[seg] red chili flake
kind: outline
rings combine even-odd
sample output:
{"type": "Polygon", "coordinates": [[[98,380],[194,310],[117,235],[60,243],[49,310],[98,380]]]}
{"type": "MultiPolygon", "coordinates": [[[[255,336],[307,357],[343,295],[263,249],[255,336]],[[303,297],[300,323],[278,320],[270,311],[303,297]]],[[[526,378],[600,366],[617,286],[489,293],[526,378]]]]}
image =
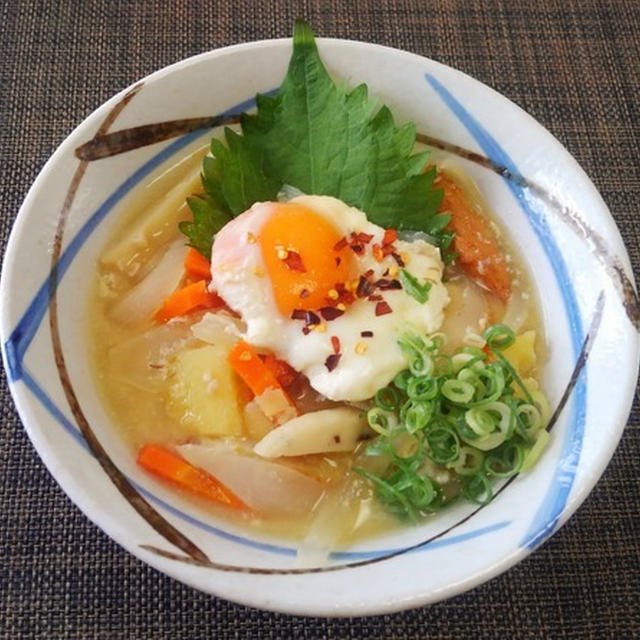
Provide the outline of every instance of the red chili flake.
{"type": "Polygon", "coordinates": [[[375,282],[376,287],[382,290],[386,290],[401,289],[402,286],[399,280],[394,279],[388,280],[390,279],[382,279],[382,278],[375,282]]]}
{"type": "Polygon", "coordinates": [[[301,309],[294,309],[290,317],[295,320],[300,320],[304,321],[305,325],[318,324],[320,323],[320,319],[318,315],[312,311],[305,310],[301,309]]]}
{"type": "Polygon", "coordinates": [[[359,279],[358,284],[356,290],[356,295],[361,298],[366,297],[374,292],[374,287],[370,281],[362,274],[359,279]]]}
{"type": "Polygon", "coordinates": [[[341,310],[334,307],[326,306],[328,307],[323,307],[318,310],[320,314],[324,320],[329,321],[333,320],[339,317],[345,313],[341,310]]]}
{"type": "Polygon", "coordinates": [[[376,304],[375,311],[375,316],[380,316],[392,313],[392,309],[386,301],[381,301],[376,304]]]}
{"type": "Polygon", "coordinates": [[[354,241],[359,244],[367,244],[373,239],[373,235],[362,232],[356,234],[352,232],[351,236],[354,241]]]}
{"type": "Polygon", "coordinates": [[[365,271],[363,275],[367,278],[371,277],[374,273],[374,270],[372,269],[367,269],[369,270],[365,271]]]}
{"type": "Polygon", "coordinates": [[[395,245],[391,244],[389,245],[383,245],[382,250],[383,256],[387,256],[393,254],[395,251],[395,245]]]}
{"type": "Polygon", "coordinates": [[[373,331],[362,331],[360,334],[362,338],[367,337],[373,337],[373,331]]]}
{"type": "Polygon", "coordinates": [[[335,251],[339,251],[347,247],[348,243],[347,237],[343,237],[334,245],[333,250],[335,251]]]}
{"type": "Polygon", "coordinates": [[[331,342],[333,350],[335,354],[339,354],[340,350],[340,339],[336,336],[331,336],[331,342]]]}
{"type": "Polygon", "coordinates": [[[333,371],[337,366],[341,357],[341,353],[332,354],[327,357],[324,363],[329,372],[333,371]]]}
{"type": "Polygon", "coordinates": [[[345,292],[341,294],[337,302],[341,302],[346,305],[352,304],[355,300],[355,296],[351,292],[345,291],[345,292]]]}
{"type": "Polygon", "coordinates": [[[384,255],[382,247],[378,244],[374,244],[372,249],[372,253],[374,258],[377,262],[382,262],[384,258],[384,255]]]}
{"type": "Polygon", "coordinates": [[[382,242],[385,246],[391,244],[398,239],[397,231],[391,228],[386,230],[385,231],[382,242]]]}
{"type": "Polygon", "coordinates": [[[394,259],[399,267],[402,268],[406,265],[405,264],[399,254],[395,252],[391,254],[394,259]]]}
{"type": "Polygon", "coordinates": [[[383,298],[382,295],[376,294],[374,295],[370,295],[368,298],[369,301],[374,302],[380,301],[384,299],[383,298]]]}
{"type": "Polygon", "coordinates": [[[304,335],[308,335],[311,331],[311,330],[308,326],[304,326],[303,328],[302,326],[302,332],[304,335]]]}
{"type": "Polygon", "coordinates": [[[339,267],[341,263],[342,260],[341,257],[337,256],[336,258],[335,256],[335,262],[337,267],[339,267]]]}
{"type": "Polygon", "coordinates": [[[358,255],[362,255],[364,252],[364,246],[360,244],[351,244],[350,247],[352,251],[358,255]]]}
{"type": "Polygon", "coordinates": [[[299,295],[300,298],[307,298],[310,294],[310,292],[306,289],[302,289],[299,295]]]}
{"type": "Polygon", "coordinates": [[[289,250],[287,257],[283,261],[286,265],[291,271],[302,272],[302,273],[306,272],[306,269],[301,258],[300,254],[294,251],[289,250]]]}

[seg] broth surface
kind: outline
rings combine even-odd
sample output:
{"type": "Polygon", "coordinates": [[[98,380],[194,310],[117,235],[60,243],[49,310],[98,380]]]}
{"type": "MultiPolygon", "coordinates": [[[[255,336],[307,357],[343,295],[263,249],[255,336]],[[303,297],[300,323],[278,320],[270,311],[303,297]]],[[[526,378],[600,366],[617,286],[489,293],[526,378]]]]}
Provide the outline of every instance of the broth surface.
{"type": "MultiPolygon", "coordinates": [[[[175,444],[195,441],[199,433],[183,419],[177,419],[168,399],[173,359],[183,346],[205,346],[190,333],[190,326],[203,316],[203,312],[195,312],[183,319],[177,319],[164,326],[161,334],[152,321],[128,324],[118,317],[118,306],[139,282],[159,264],[164,250],[182,237],[177,228],[177,222],[188,218],[185,196],[200,191],[200,162],[207,149],[203,147],[161,173],[142,188],[122,216],[122,222],[98,260],[93,290],[88,306],[88,339],[94,375],[105,404],[117,428],[135,456],[140,447],[149,442],[175,444]],[[155,331],[152,341],[145,336],[155,331]]],[[[303,539],[323,502],[332,499],[341,501],[340,515],[347,524],[336,541],[339,545],[370,537],[406,525],[387,513],[376,500],[368,482],[357,477],[345,491],[342,480],[352,463],[352,454],[334,453],[302,456],[278,461],[318,479],[326,486],[326,494],[313,511],[302,516],[278,515],[268,517],[246,516],[194,497],[168,484],[202,512],[254,531],[294,540],[303,539]]],[[[479,333],[487,326],[502,320],[505,315],[505,304],[495,296],[474,283],[455,267],[448,267],[445,275],[451,301],[445,312],[445,321],[441,330],[458,343],[469,328],[479,333]]],[[[514,296],[520,298],[524,312],[520,312],[518,333],[531,329],[536,331],[537,370],[544,359],[544,338],[529,277],[503,231],[499,230],[501,243],[508,256],[514,296]]],[[[241,404],[251,401],[251,394],[238,379],[237,386],[241,404]]],[[[252,443],[245,423],[238,426],[242,438],[252,443]]],[[[459,172],[444,161],[450,172],[459,177],[459,172]]],[[[486,203],[481,202],[482,210],[490,216],[486,203]]]]}

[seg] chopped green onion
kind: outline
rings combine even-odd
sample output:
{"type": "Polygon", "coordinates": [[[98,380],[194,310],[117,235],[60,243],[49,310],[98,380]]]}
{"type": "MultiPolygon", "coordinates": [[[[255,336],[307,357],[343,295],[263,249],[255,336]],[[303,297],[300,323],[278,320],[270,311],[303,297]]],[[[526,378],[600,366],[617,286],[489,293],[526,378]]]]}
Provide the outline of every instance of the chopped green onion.
{"type": "Polygon", "coordinates": [[[432,375],[434,364],[432,358],[427,354],[420,354],[413,359],[410,364],[409,367],[410,372],[415,376],[421,376],[432,375]]]}
{"type": "Polygon", "coordinates": [[[422,283],[413,275],[405,269],[400,270],[399,278],[402,286],[406,293],[415,299],[421,304],[423,304],[427,302],[429,298],[429,293],[432,286],[432,282],[426,281],[422,283]]]}
{"type": "Polygon", "coordinates": [[[367,422],[372,429],[383,436],[389,436],[392,428],[390,417],[394,415],[391,414],[378,407],[374,407],[367,412],[367,422]]]}
{"type": "Polygon", "coordinates": [[[426,454],[429,458],[438,464],[445,464],[451,462],[456,459],[459,455],[460,444],[457,436],[453,430],[446,426],[437,426],[427,432],[425,437],[428,447],[426,454]]]}
{"type": "Polygon", "coordinates": [[[404,391],[407,389],[408,383],[413,376],[409,370],[405,369],[405,370],[401,371],[394,377],[393,382],[394,384],[399,390],[404,391]]]}
{"type": "Polygon", "coordinates": [[[389,385],[379,389],[375,396],[375,406],[366,413],[369,424],[380,436],[365,448],[366,456],[379,456],[378,473],[358,471],[371,480],[378,498],[391,513],[414,520],[454,499],[458,491],[475,503],[486,504],[493,496],[492,479],[510,477],[530,467],[538,457],[549,437],[543,428],[551,413],[544,393],[527,389],[513,366],[502,353],[515,339],[514,333],[503,325],[495,325],[484,332],[485,349],[467,345],[452,354],[442,352],[445,342],[441,334],[423,337],[413,332],[404,333],[397,341],[407,361],[407,368],[397,374],[389,385]],[[438,482],[445,482],[447,487],[441,488],[438,482]]]}
{"type": "Polygon", "coordinates": [[[407,430],[411,434],[415,433],[426,426],[433,415],[434,410],[433,403],[422,401],[409,400],[403,408],[403,421],[407,430]]]}
{"type": "Polygon", "coordinates": [[[487,410],[479,408],[471,408],[465,414],[465,418],[466,422],[479,437],[487,435],[495,431],[498,421],[498,419],[487,410]]]}
{"type": "Polygon", "coordinates": [[[478,472],[473,475],[463,478],[462,485],[462,489],[463,493],[469,500],[478,504],[484,505],[489,503],[493,497],[493,490],[485,474],[478,472]]]}
{"type": "Polygon", "coordinates": [[[540,411],[534,404],[523,404],[515,409],[516,419],[522,426],[526,440],[531,440],[542,426],[542,420],[540,411]]]}
{"type": "Polygon", "coordinates": [[[503,350],[512,345],[515,341],[515,335],[512,329],[503,324],[495,324],[485,330],[483,336],[490,349],[495,350],[503,350]]]}
{"type": "Polygon", "coordinates": [[[409,398],[422,400],[423,399],[429,400],[435,398],[439,391],[438,379],[430,376],[421,376],[413,378],[409,382],[406,391],[409,398]]]}
{"type": "Polygon", "coordinates": [[[487,475],[491,475],[503,478],[507,478],[519,472],[522,466],[524,459],[524,451],[522,446],[516,443],[511,442],[506,444],[497,451],[493,452],[486,457],[484,464],[484,468],[487,475]]]}
{"type": "Polygon", "coordinates": [[[522,472],[527,471],[536,463],[542,452],[546,447],[550,439],[550,436],[549,432],[545,430],[541,430],[538,435],[536,441],[529,451],[526,453],[520,469],[522,472]]]}
{"type": "Polygon", "coordinates": [[[400,395],[397,390],[392,387],[387,386],[378,390],[375,395],[375,402],[377,406],[385,411],[394,411],[399,407],[401,402],[400,395]]]}
{"type": "Polygon", "coordinates": [[[476,390],[472,384],[458,379],[453,379],[451,380],[446,380],[441,387],[441,391],[443,396],[452,402],[460,404],[468,404],[473,398],[476,390]]]}
{"type": "Polygon", "coordinates": [[[479,471],[482,468],[484,460],[484,454],[480,451],[472,447],[464,445],[459,448],[459,453],[458,458],[448,464],[447,467],[453,470],[460,475],[472,475],[479,471]]]}

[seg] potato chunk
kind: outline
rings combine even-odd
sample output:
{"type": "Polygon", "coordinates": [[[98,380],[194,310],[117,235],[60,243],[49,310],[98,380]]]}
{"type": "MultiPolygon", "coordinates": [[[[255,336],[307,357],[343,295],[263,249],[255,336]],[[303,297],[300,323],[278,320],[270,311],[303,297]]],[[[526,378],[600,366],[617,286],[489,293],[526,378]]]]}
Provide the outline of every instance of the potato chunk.
{"type": "Polygon", "coordinates": [[[239,403],[237,378],[227,361],[228,349],[222,345],[208,345],[201,347],[182,350],[175,358],[171,366],[170,383],[166,406],[168,414],[189,429],[188,434],[202,436],[236,436],[242,433],[242,416],[239,403]]]}
{"type": "Polygon", "coordinates": [[[515,341],[511,346],[504,350],[503,354],[511,363],[520,375],[524,376],[530,373],[536,365],[535,340],[536,334],[534,330],[529,330],[515,337],[515,341]]]}

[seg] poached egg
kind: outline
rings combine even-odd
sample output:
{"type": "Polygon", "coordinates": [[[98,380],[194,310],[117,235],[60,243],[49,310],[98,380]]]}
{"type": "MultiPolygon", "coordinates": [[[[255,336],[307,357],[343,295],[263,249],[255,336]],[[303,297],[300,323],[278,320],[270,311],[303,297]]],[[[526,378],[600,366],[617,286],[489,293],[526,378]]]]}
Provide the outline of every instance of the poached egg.
{"type": "Polygon", "coordinates": [[[395,233],[369,222],[363,212],[329,196],[299,196],[286,203],[274,202],[258,203],[226,225],[216,236],[212,250],[212,285],[230,308],[239,313],[246,324],[244,339],[255,347],[267,349],[307,376],[312,387],[331,400],[360,401],[370,398],[406,366],[406,361],[396,341],[407,330],[429,333],[437,332],[443,321],[443,311],[450,298],[442,281],[443,264],[437,248],[420,239],[411,242],[399,240],[395,233]],[[402,269],[429,287],[427,301],[421,302],[408,293],[401,285],[402,269]]]}

